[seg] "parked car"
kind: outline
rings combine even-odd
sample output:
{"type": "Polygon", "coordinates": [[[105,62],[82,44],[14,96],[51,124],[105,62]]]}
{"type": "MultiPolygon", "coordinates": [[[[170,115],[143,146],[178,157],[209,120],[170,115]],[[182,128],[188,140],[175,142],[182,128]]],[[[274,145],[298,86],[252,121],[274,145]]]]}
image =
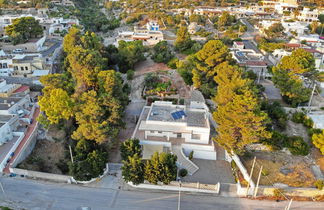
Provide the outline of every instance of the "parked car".
{"type": "Polygon", "coordinates": [[[15,49],[11,52],[16,53],[23,53],[23,49],[16,48],[18,49],[15,49]]]}

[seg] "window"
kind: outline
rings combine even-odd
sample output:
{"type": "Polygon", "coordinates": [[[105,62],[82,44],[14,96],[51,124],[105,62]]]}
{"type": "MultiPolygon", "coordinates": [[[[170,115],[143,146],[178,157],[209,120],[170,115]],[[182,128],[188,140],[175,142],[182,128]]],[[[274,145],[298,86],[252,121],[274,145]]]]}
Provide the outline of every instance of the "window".
{"type": "Polygon", "coordinates": [[[8,68],[7,63],[3,63],[3,68],[8,68]]]}
{"type": "Polygon", "coordinates": [[[23,72],[24,68],[24,67],[20,67],[20,68],[23,72]]]}
{"type": "Polygon", "coordinates": [[[182,134],[180,133],[175,134],[177,135],[177,138],[181,138],[182,136],[182,134]]]}
{"type": "Polygon", "coordinates": [[[159,134],[162,134],[162,131],[158,131],[159,134]]]}
{"type": "Polygon", "coordinates": [[[16,66],[14,66],[14,70],[18,70],[18,67],[16,66]]]}
{"type": "Polygon", "coordinates": [[[25,70],[28,70],[28,67],[26,65],[25,70]]]}
{"type": "Polygon", "coordinates": [[[195,139],[200,140],[200,134],[192,134],[192,139],[195,139]]]}

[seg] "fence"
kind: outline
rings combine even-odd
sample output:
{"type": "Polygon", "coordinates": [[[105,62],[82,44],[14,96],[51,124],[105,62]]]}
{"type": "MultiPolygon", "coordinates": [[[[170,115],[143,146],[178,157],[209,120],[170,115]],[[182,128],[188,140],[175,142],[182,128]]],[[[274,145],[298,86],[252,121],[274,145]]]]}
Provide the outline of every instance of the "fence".
{"type": "MultiPolygon", "coordinates": [[[[274,191],[277,189],[281,189],[283,194],[287,196],[291,196],[306,197],[314,198],[318,196],[324,196],[324,189],[320,190],[315,188],[302,188],[288,187],[278,188],[270,186],[260,186],[258,189],[257,196],[274,196],[274,191]]],[[[247,192],[247,188],[241,186],[239,182],[237,185],[237,194],[240,196],[246,196],[247,192]]],[[[253,195],[255,188],[250,188],[248,194],[249,195],[253,195]]]]}

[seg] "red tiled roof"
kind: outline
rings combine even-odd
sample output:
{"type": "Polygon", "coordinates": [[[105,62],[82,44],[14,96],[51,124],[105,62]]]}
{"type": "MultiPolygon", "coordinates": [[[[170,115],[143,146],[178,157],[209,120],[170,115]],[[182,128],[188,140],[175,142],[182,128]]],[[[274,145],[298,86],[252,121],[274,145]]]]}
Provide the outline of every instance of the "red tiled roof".
{"type": "Polygon", "coordinates": [[[247,60],[246,65],[253,66],[267,66],[267,63],[263,61],[248,61],[247,60]]]}
{"type": "Polygon", "coordinates": [[[303,44],[293,43],[288,43],[284,45],[287,47],[296,48],[298,47],[301,47],[302,45],[303,44]]]}
{"type": "Polygon", "coordinates": [[[234,42],[238,45],[244,45],[244,43],[242,42],[234,42]]]}
{"type": "Polygon", "coordinates": [[[304,48],[304,50],[310,53],[320,53],[323,54],[319,51],[314,49],[304,48]]]}
{"type": "Polygon", "coordinates": [[[29,86],[26,86],[24,85],[20,87],[14,91],[14,93],[18,93],[23,92],[29,89],[29,86]]]}

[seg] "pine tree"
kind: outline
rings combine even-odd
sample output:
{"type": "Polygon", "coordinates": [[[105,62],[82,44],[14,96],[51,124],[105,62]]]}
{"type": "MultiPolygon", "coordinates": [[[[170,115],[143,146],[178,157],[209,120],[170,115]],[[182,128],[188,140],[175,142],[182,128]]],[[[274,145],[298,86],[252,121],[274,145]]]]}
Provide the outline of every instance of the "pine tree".
{"type": "Polygon", "coordinates": [[[216,129],[217,133],[215,140],[229,152],[242,153],[246,145],[257,142],[263,138],[271,138],[270,132],[266,131],[265,122],[267,119],[267,115],[263,112],[260,111],[259,102],[254,92],[249,88],[250,81],[242,78],[241,70],[236,67],[232,66],[225,62],[217,67],[217,75],[215,76],[215,80],[218,84],[217,94],[214,100],[217,105],[217,109],[213,114],[213,116],[218,125],[216,129]]]}
{"type": "Polygon", "coordinates": [[[177,172],[177,168],[176,164],[177,156],[174,155],[169,153],[161,153],[155,152],[152,156],[150,160],[146,162],[145,169],[145,174],[144,176],[146,180],[153,184],[158,184],[156,183],[161,182],[165,184],[169,184],[172,181],[176,179],[177,172]]]}
{"type": "Polygon", "coordinates": [[[133,157],[136,153],[140,158],[141,156],[142,151],[141,148],[140,143],[138,139],[127,139],[126,141],[122,143],[120,147],[121,155],[121,156],[123,160],[127,160],[128,158],[129,157],[133,157]]]}
{"type": "Polygon", "coordinates": [[[123,179],[127,182],[131,182],[136,185],[137,185],[144,182],[144,164],[138,154],[133,155],[135,156],[128,156],[126,160],[123,160],[122,173],[123,179]]]}

